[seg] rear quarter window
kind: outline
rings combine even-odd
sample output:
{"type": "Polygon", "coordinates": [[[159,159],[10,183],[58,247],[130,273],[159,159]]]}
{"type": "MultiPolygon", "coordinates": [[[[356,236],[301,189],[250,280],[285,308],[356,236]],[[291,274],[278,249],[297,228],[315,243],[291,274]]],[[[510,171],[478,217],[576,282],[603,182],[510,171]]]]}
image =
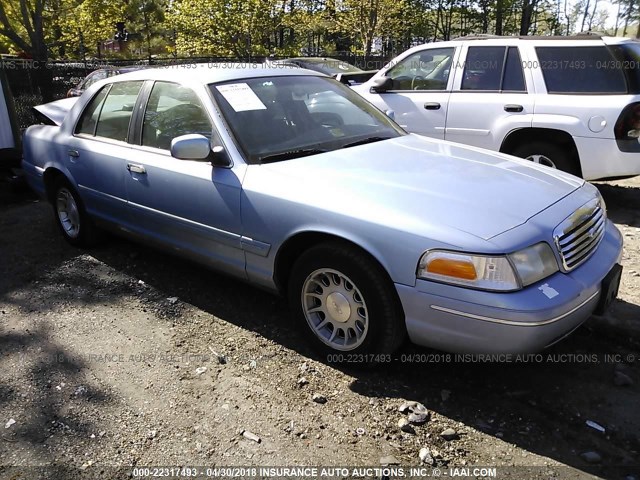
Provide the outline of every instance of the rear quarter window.
{"type": "Polygon", "coordinates": [[[640,94],[640,42],[632,41],[632,42],[609,46],[609,48],[615,58],[616,59],[607,63],[606,67],[621,70],[624,74],[628,83],[629,93],[636,94],[640,94]]]}
{"type": "Polygon", "coordinates": [[[548,93],[575,94],[624,94],[628,92],[627,82],[621,69],[608,67],[615,59],[610,51],[604,46],[564,47],[536,47],[536,51],[547,89],[548,93]]]}

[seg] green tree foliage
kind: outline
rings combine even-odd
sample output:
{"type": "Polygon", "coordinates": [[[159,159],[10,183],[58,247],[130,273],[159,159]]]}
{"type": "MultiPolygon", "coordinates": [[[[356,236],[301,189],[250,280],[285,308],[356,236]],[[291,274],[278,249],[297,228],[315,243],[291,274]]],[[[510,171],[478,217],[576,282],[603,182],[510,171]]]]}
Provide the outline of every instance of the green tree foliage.
{"type": "Polygon", "coordinates": [[[361,49],[367,57],[371,54],[373,43],[376,38],[393,37],[397,36],[403,26],[402,18],[406,10],[404,0],[343,0],[342,5],[337,15],[336,27],[341,30],[355,33],[361,44],[361,49]]]}
{"type": "Polygon", "coordinates": [[[248,58],[252,56],[268,54],[273,32],[279,27],[282,11],[277,2],[270,0],[206,0],[173,0],[167,16],[168,24],[176,31],[176,47],[179,55],[201,55],[234,56],[240,58],[248,58]]]}
{"type": "Polygon", "coordinates": [[[12,43],[5,37],[0,36],[0,53],[10,53],[14,51],[14,47],[12,43]]]}
{"type": "Polygon", "coordinates": [[[125,24],[129,33],[128,46],[129,50],[144,52],[150,59],[153,53],[166,53],[170,48],[171,38],[171,31],[165,21],[165,12],[167,8],[167,2],[164,0],[129,0],[127,4],[124,18],[126,19],[125,24]]]}
{"type": "Polygon", "coordinates": [[[378,53],[391,56],[419,43],[450,39],[470,34],[537,35],[564,35],[587,30],[630,36],[640,35],[640,4],[635,0],[613,0],[618,8],[616,19],[608,19],[604,0],[0,0],[0,51],[23,52],[39,60],[48,57],[91,58],[98,55],[98,45],[114,38],[117,22],[124,22],[129,33],[126,52],[119,55],[135,58],[172,54],[180,56],[226,56],[245,59],[265,55],[327,55],[347,51],[363,55],[378,53]]]}
{"type": "Polygon", "coordinates": [[[60,41],[64,44],[66,55],[72,58],[94,57],[98,55],[98,44],[113,38],[116,28],[115,23],[126,19],[127,5],[124,1],[102,0],[65,0],[61,7],[61,13],[57,19],[56,26],[61,33],[60,41]]]}
{"type": "Polygon", "coordinates": [[[50,15],[44,0],[29,1],[25,0],[1,0],[0,5],[0,36],[9,41],[18,50],[38,60],[46,60],[48,56],[45,21],[50,15]]]}

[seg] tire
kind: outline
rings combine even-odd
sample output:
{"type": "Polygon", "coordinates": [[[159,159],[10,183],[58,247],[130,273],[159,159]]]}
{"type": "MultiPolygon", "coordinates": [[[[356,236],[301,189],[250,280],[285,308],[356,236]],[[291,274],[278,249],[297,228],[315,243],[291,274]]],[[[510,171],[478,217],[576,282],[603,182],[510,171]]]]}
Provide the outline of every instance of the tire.
{"type": "Polygon", "coordinates": [[[60,177],[54,181],[51,200],[53,208],[55,221],[65,240],[72,245],[79,247],[87,247],[96,244],[99,239],[99,231],[91,219],[87,214],[81,199],[76,191],[70,183],[64,178],[60,177]]]}
{"type": "Polygon", "coordinates": [[[515,156],[530,160],[550,167],[558,169],[577,176],[581,176],[580,164],[574,149],[568,146],[564,147],[554,143],[536,142],[533,142],[519,146],[511,153],[515,156]]]}
{"type": "Polygon", "coordinates": [[[329,243],[313,247],[302,254],[294,264],[288,284],[288,296],[293,321],[311,347],[330,361],[340,363],[348,355],[365,354],[369,357],[362,357],[365,362],[376,363],[376,355],[393,353],[403,342],[406,336],[403,311],[396,293],[385,271],[365,254],[352,247],[339,243],[329,243]]]}

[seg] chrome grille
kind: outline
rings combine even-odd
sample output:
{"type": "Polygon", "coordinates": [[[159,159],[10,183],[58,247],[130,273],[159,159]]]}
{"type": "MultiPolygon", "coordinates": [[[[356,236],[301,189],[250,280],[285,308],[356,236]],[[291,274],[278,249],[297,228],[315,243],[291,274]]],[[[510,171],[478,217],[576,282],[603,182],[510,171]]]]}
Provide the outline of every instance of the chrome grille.
{"type": "Polygon", "coordinates": [[[604,234],[606,212],[602,207],[600,199],[596,198],[581,207],[572,215],[563,221],[554,231],[554,240],[562,261],[564,271],[570,271],[577,267],[589,258],[600,242],[604,234]]]}

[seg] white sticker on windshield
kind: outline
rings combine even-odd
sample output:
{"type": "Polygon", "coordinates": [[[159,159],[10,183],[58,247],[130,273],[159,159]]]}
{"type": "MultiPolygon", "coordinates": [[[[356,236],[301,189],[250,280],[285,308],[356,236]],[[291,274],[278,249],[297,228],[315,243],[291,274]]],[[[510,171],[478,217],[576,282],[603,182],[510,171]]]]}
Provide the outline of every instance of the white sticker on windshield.
{"type": "Polygon", "coordinates": [[[245,83],[239,83],[235,84],[228,84],[215,87],[221,93],[235,111],[238,112],[256,110],[264,110],[266,107],[252,89],[245,83]]]}

